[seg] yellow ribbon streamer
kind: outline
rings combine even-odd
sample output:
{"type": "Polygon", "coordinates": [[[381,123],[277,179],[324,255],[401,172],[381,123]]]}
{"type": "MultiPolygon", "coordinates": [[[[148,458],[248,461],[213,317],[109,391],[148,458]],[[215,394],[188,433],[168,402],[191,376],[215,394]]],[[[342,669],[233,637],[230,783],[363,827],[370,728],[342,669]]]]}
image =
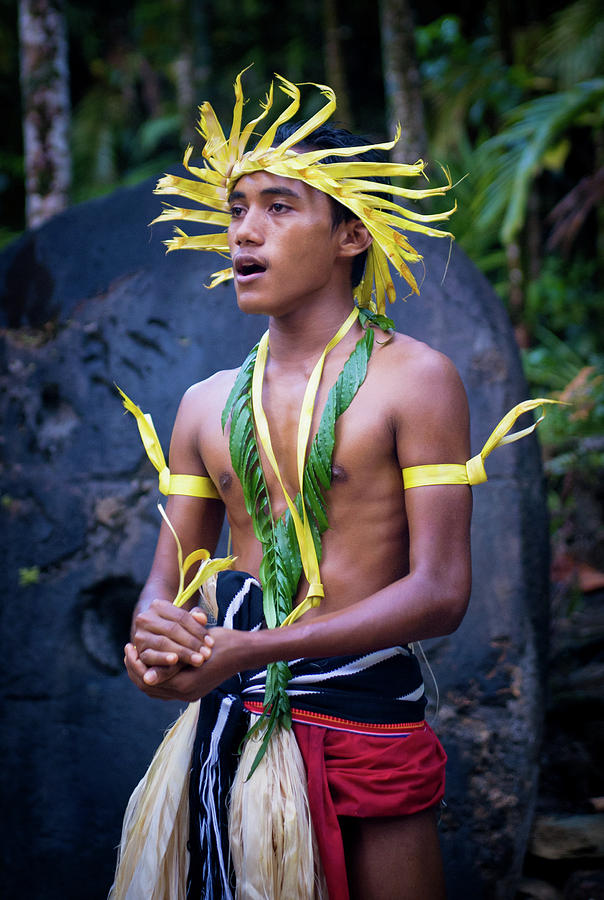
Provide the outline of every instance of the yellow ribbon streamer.
{"type": "Polygon", "coordinates": [[[316,551],[304,501],[303,482],[306,453],[318,390],[327,354],[344,338],[358,317],[359,312],[356,306],[334,336],[325,347],[311,374],[306,387],[299,419],[297,442],[297,470],[299,489],[302,499],[302,515],[301,517],[283,482],[277,461],[273,450],[268,423],[262,404],[263,379],[268,355],[268,330],[263,336],[259,345],[252,380],[252,402],[254,418],[261,444],[280,485],[293,522],[301,556],[304,573],[309,585],[306,597],[285,619],[281,626],[291,624],[310,608],[318,606],[324,594],[316,551]]]}
{"type": "Polygon", "coordinates": [[[236,557],[230,556],[223,558],[211,559],[209,551],[205,549],[199,549],[191,553],[183,560],[182,547],[176,532],[162,506],[158,504],[159,511],[171,532],[177,545],[177,556],[179,575],[179,585],[177,593],[173,601],[173,605],[180,607],[184,605],[208,578],[220,571],[230,568],[236,557]],[[185,588],[185,579],[190,567],[198,562],[202,562],[199,569],[189,584],[185,588]]]}
{"type": "Polygon", "coordinates": [[[545,408],[539,419],[530,426],[512,434],[508,433],[521,415],[538,407],[561,402],[551,399],[540,398],[524,401],[512,408],[501,420],[492,432],[479,454],[473,457],[464,464],[441,464],[417,466],[402,468],[404,490],[423,486],[453,484],[463,484],[476,485],[487,481],[487,477],[484,462],[493,450],[500,446],[514,442],[532,433],[545,417],[545,408]]]}
{"type": "Polygon", "coordinates": [[[201,498],[220,499],[220,495],[209,477],[189,474],[171,474],[168,466],[150,414],[144,414],[138,406],[116,385],[123,400],[124,407],[135,417],[144,448],[149,459],[159,474],[159,491],[165,495],[181,495],[201,498]]]}

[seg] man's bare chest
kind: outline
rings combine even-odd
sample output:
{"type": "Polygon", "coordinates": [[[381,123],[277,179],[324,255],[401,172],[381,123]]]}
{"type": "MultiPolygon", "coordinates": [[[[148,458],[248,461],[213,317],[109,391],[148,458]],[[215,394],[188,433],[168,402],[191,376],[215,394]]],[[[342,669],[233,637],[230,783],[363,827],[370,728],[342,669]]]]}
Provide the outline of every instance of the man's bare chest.
{"type": "MultiPolygon", "coordinates": [[[[341,495],[362,490],[370,482],[376,485],[382,477],[401,479],[396,456],[395,436],[386,405],[361,388],[351,404],[336,420],[334,428],[334,441],[328,462],[331,487],[341,495]]],[[[265,405],[272,446],[282,482],[291,497],[295,497],[300,489],[300,475],[298,463],[298,447],[301,398],[274,393],[265,405]]],[[[226,503],[242,498],[241,486],[233,467],[231,452],[231,423],[227,423],[224,434],[221,428],[212,429],[214,435],[200,434],[200,453],[210,476],[218,488],[226,503]]],[[[269,493],[277,510],[284,505],[283,491],[260,440],[256,437],[256,447],[269,493]]],[[[306,463],[318,433],[327,398],[320,396],[313,418],[304,457],[306,463]]]]}

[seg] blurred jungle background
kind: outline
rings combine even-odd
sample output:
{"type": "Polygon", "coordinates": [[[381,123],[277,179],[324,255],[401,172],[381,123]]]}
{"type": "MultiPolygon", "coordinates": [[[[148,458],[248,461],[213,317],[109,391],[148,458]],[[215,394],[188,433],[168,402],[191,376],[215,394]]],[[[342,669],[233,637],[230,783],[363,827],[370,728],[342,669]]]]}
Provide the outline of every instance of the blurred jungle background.
{"type": "Polygon", "coordinates": [[[531,393],[569,400],[569,411],[549,413],[540,430],[552,520],[552,665],[540,808],[573,820],[553,856],[541,856],[535,843],[527,862],[523,896],[582,896],[577,868],[602,869],[603,838],[588,867],[576,864],[579,818],[604,811],[598,761],[604,747],[604,619],[598,602],[604,595],[604,207],[604,21],[598,0],[494,0],[477,4],[468,0],[382,0],[372,4],[359,0],[90,0],[84,3],[53,0],[0,0],[0,101],[4,112],[0,153],[0,246],[68,206],[137,182],[176,164],[187,141],[195,141],[196,105],[208,96],[223,120],[231,110],[234,75],[254,62],[246,77],[246,95],[257,98],[274,71],[296,82],[320,81],[336,88],[340,123],[380,141],[391,135],[397,120],[404,126],[399,159],[425,158],[450,170],[459,209],[451,222],[456,239],[495,287],[513,322],[531,393]],[[582,763],[583,780],[565,779],[566,764],[582,763]]]}

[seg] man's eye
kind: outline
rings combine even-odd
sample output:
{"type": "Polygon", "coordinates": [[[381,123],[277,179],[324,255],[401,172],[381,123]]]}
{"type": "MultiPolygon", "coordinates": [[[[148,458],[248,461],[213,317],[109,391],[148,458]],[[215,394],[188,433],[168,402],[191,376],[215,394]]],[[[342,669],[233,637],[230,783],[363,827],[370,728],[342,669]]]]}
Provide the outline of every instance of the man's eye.
{"type": "Polygon", "coordinates": [[[286,211],[289,207],[285,204],[281,202],[276,202],[272,204],[272,207],[273,211],[277,212],[277,213],[286,211]]]}
{"type": "Polygon", "coordinates": [[[232,206],[230,209],[230,214],[232,218],[237,218],[242,216],[244,212],[243,208],[239,206],[232,206]]]}

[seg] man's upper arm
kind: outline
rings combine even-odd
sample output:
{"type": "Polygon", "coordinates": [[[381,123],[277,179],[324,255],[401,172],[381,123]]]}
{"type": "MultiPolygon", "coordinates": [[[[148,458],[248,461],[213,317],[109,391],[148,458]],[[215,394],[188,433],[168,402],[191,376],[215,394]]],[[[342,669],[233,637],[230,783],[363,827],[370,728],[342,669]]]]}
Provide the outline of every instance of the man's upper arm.
{"type": "Polygon", "coordinates": [[[209,476],[200,452],[199,434],[201,429],[208,427],[206,418],[207,412],[206,407],[211,400],[211,395],[204,383],[191,386],[182,398],[177,413],[172,432],[169,455],[169,466],[172,474],[185,474],[209,476]]]}
{"type": "MultiPolygon", "coordinates": [[[[398,459],[401,468],[430,464],[465,463],[470,456],[468,403],[460,377],[450,360],[420,344],[415,364],[405,378],[407,387],[399,411],[396,442],[398,459]]],[[[471,489],[466,485],[431,485],[405,490],[405,503],[409,529],[410,572],[428,580],[435,590],[448,599],[454,621],[459,612],[463,614],[469,593],[471,576],[470,549],[471,489]]]]}
{"type": "Polygon", "coordinates": [[[397,413],[397,431],[396,438],[398,458],[402,468],[421,465],[451,463],[465,463],[470,456],[469,437],[469,411],[464,387],[454,365],[447,357],[420,344],[402,375],[406,384],[397,413]]]}
{"type": "MultiPolygon", "coordinates": [[[[182,399],[177,413],[170,444],[169,465],[171,474],[209,476],[200,452],[199,429],[213,427],[208,410],[212,403],[212,397],[205,384],[198,384],[188,390],[182,399]]],[[[224,516],[224,506],[221,500],[170,494],[166,504],[166,512],[181,544],[184,558],[193,551],[202,548],[208,549],[212,555],[216,548],[224,516]]],[[[171,587],[179,581],[176,560],[176,543],[168,527],[162,523],[154,560],[149,580],[166,582],[171,587]]]]}

